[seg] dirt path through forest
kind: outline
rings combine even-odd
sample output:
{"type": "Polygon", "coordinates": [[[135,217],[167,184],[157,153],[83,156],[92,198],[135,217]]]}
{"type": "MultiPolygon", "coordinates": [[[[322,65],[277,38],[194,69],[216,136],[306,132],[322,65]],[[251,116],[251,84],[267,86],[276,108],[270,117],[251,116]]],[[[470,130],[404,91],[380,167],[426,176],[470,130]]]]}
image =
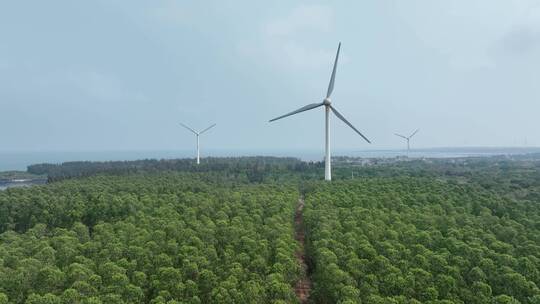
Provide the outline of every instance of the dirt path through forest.
{"type": "Polygon", "coordinates": [[[302,196],[298,202],[298,203],[295,215],[295,239],[299,244],[300,249],[296,253],[296,257],[301,268],[300,278],[296,284],[295,288],[295,292],[301,304],[308,303],[308,300],[311,288],[311,281],[308,274],[308,267],[306,262],[305,251],[305,232],[303,222],[303,216],[304,200],[302,196]]]}

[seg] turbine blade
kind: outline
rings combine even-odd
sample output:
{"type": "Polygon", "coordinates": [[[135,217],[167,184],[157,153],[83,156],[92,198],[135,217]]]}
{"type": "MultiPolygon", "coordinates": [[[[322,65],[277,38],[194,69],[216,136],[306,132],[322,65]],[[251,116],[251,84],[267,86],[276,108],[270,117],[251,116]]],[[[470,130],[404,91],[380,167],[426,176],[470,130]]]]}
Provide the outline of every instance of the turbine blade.
{"type": "Polygon", "coordinates": [[[396,133],[393,134],[395,135],[402,138],[407,139],[407,137],[396,133]]]}
{"type": "Polygon", "coordinates": [[[194,130],[191,128],[187,126],[182,123],[179,123],[180,125],[189,130],[195,134],[197,135],[198,133],[194,130]]]}
{"type": "Polygon", "coordinates": [[[420,130],[418,129],[412,133],[409,137],[410,138],[411,138],[420,130]]]}
{"type": "Polygon", "coordinates": [[[336,55],[333,69],[330,81],[327,92],[327,94],[326,98],[329,98],[333,92],[335,79],[337,66],[338,62],[339,54],[340,53],[341,41],[338,46],[338,49],[336,55]]]}
{"type": "Polygon", "coordinates": [[[354,127],[351,123],[346,120],[344,116],[339,113],[334,107],[330,106],[330,107],[334,114],[344,122],[355,131],[364,139],[369,143],[371,143],[363,134],[354,127]]]}
{"type": "Polygon", "coordinates": [[[198,133],[201,134],[202,134],[215,126],[217,125],[215,124],[212,125],[200,132],[198,133]]]}
{"type": "Polygon", "coordinates": [[[316,108],[321,106],[325,104],[323,103],[314,103],[305,106],[299,109],[281,116],[275,118],[270,120],[269,122],[272,122],[288,116],[289,116],[302,112],[316,108]]]}

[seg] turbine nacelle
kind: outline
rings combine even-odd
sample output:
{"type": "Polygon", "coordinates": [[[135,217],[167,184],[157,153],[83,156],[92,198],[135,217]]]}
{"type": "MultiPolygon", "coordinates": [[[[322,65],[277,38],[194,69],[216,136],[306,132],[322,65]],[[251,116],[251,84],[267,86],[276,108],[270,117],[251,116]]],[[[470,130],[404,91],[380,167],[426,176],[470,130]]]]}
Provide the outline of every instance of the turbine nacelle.
{"type": "Polygon", "coordinates": [[[331,100],[329,98],[325,98],[323,101],[323,105],[328,106],[332,105],[331,104],[331,100]]]}

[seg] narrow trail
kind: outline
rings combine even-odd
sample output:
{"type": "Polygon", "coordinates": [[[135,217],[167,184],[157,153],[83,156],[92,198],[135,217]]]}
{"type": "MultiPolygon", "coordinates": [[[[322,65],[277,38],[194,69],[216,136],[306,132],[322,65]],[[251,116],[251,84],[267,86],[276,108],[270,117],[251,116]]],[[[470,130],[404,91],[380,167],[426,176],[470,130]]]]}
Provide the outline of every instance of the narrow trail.
{"type": "Polygon", "coordinates": [[[296,253],[296,257],[301,269],[300,279],[298,281],[295,286],[295,292],[297,297],[302,304],[308,303],[308,300],[311,288],[311,282],[310,278],[308,274],[308,267],[306,262],[305,249],[305,232],[303,222],[303,215],[304,201],[303,197],[299,198],[299,199],[295,215],[295,239],[299,244],[300,249],[296,253]]]}

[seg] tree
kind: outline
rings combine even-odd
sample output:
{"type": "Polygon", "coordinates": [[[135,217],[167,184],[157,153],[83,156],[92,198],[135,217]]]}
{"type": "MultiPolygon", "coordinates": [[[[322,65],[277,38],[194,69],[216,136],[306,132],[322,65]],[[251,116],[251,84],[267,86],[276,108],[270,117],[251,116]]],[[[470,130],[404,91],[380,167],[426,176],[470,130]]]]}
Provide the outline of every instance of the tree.
{"type": "Polygon", "coordinates": [[[514,298],[510,296],[506,295],[500,295],[495,297],[493,303],[498,304],[520,304],[520,302],[514,298]]]}
{"type": "Polygon", "coordinates": [[[37,294],[31,294],[26,301],[26,303],[31,304],[62,304],[62,303],[61,299],[57,296],[53,294],[49,293],[46,294],[42,296],[37,294]]]}

